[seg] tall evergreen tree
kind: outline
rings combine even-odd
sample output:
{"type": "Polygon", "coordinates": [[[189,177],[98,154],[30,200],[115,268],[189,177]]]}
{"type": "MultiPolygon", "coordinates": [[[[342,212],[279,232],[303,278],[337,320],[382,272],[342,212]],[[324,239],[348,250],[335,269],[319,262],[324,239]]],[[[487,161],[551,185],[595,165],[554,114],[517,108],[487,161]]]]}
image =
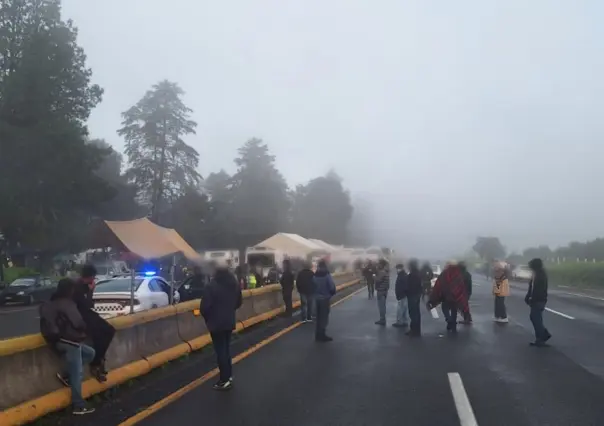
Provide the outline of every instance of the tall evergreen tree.
{"type": "Polygon", "coordinates": [[[201,177],[197,170],[199,163],[199,153],[182,139],[185,135],[195,134],[197,123],[189,118],[192,111],[182,102],[183,90],[175,83],[165,80],[153,86],[138,103],[123,113],[122,128],[118,130],[118,134],[124,137],[126,142],[125,153],[128,159],[127,178],[138,188],[141,202],[148,206],[153,220],[160,221],[161,213],[169,208],[170,204],[189,190],[198,187],[201,177]]]}

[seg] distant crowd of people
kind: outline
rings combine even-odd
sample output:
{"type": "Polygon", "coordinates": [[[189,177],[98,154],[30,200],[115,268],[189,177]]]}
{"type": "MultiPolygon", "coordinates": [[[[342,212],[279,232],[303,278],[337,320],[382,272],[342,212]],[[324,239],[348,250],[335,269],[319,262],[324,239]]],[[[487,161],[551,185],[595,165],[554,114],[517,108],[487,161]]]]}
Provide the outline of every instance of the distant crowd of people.
{"type": "MultiPolygon", "coordinates": [[[[434,273],[430,265],[426,262],[420,269],[416,260],[411,260],[408,264],[408,272],[402,263],[396,264],[395,296],[397,300],[397,310],[395,327],[409,328],[406,334],[412,337],[421,336],[421,322],[420,301],[427,297],[426,307],[430,311],[440,305],[447,325],[447,332],[456,333],[458,323],[472,325],[469,301],[472,295],[472,276],[464,262],[449,262],[437,277],[433,285],[434,273]],[[462,320],[458,322],[458,315],[462,316],[462,320]]],[[[535,258],[528,263],[533,273],[525,299],[526,304],[530,307],[530,319],[534,327],[535,339],[530,345],[541,347],[545,346],[551,335],[543,323],[543,313],[547,304],[548,288],[548,279],[542,260],[535,258]]],[[[377,297],[379,318],[375,324],[386,325],[386,301],[390,285],[389,263],[383,258],[375,264],[369,261],[361,267],[361,271],[367,286],[369,300],[377,297]]],[[[493,267],[491,275],[493,282],[492,291],[494,298],[494,321],[500,323],[509,323],[505,301],[510,293],[508,270],[505,265],[496,263],[493,267]]]]}

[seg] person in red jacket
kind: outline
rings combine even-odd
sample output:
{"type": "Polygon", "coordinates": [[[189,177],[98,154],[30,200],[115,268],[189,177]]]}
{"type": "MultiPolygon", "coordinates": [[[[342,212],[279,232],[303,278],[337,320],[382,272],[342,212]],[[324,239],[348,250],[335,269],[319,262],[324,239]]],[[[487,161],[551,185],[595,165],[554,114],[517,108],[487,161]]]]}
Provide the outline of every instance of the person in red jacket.
{"type": "Polygon", "coordinates": [[[427,305],[428,309],[432,309],[442,303],[448,314],[447,319],[447,331],[457,333],[457,311],[464,313],[469,312],[467,293],[463,273],[457,264],[451,262],[445,268],[443,272],[439,275],[431,292],[427,305]]]}

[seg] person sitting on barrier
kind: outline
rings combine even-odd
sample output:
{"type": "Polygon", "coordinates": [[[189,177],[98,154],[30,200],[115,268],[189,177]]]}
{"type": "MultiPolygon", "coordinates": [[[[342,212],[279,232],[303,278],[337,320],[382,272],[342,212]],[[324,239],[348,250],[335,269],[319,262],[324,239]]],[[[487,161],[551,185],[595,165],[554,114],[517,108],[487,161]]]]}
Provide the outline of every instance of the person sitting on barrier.
{"type": "Polygon", "coordinates": [[[305,264],[302,269],[298,273],[296,279],[296,287],[300,295],[301,307],[301,322],[305,323],[308,322],[312,322],[312,316],[314,296],[315,289],[314,284],[314,274],[311,269],[309,264],[305,264]]]}
{"type": "Polygon", "coordinates": [[[330,305],[330,299],[335,295],[336,291],[335,283],[324,260],[319,260],[316,271],[313,279],[315,290],[316,322],[315,339],[318,342],[328,342],[334,340],[326,334],[326,329],[329,321],[330,305]]]}
{"type": "Polygon", "coordinates": [[[232,368],[232,359],[230,351],[230,344],[232,332],[236,327],[236,310],[242,306],[242,292],[235,276],[223,265],[218,265],[212,281],[204,289],[203,295],[200,306],[200,312],[206,322],[206,326],[210,334],[217,359],[220,376],[218,382],[212,387],[216,390],[229,390],[233,387],[232,368]]]}
{"type": "Polygon", "coordinates": [[[293,300],[292,296],[294,285],[295,277],[292,271],[291,263],[289,259],[285,259],[283,262],[283,272],[280,278],[280,284],[282,288],[282,296],[285,306],[286,310],[285,312],[286,316],[291,317],[293,312],[293,300]]]}
{"type": "Polygon", "coordinates": [[[95,356],[90,365],[91,374],[100,382],[105,382],[107,379],[107,371],[105,367],[105,356],[108,349],[115,334],[115,328],[99,315],[94,309],[94,304],[93,295],[97,270],[93,265],[84,265],[81,270],[79,281],[75,284],[74,299],[79,311],[87,326],[88,334],[92,341],[93,346],[95,350],[95,356]]]}
{"type": "Polygon", "coordinates": [[[52,296],[49,302],[42,304],[40,308],[40,332],[50,347],[65,360],[67,373],[57,373],[58,379],[66,386],[71,387],[71,395],[74,415],[82,415],[94,412],[94,408],[88,408],[82,396],[82,375],[83,365],[91,362],[95,355],[95,349],[82,343],[86,337],[86,325],[73,299],[76,283],[72,279],[64,278],[59,281],[56,292],[52,296]]]}

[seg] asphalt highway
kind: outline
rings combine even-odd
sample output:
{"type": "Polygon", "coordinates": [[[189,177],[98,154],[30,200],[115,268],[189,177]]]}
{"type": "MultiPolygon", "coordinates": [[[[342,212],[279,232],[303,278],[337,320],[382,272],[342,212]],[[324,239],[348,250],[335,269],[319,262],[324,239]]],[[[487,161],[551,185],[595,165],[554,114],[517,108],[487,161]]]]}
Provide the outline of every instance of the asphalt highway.
{"type": "Polygon", "coordinates": [[[453,425],[538,426],[604,425],[604,361],[604,297],[594,294],[581,294],[569,289],[553,290],[544,321],[553,335],[550,348],[537,348],[527,345],[533,338],[524,297],[526,284],[515,284],[507,301],[509,324],[493,323],[493,303],[490,284],[476,276],[471,305],[474,321],[472,326],[461,326],[458,335],[446,335],[442,313],[436,318],[422,306],[423,338],[409,339],[402,330],[390,326],[395,316],[396,306],[393,291],[389,294],[387,327],[375,325],[377,305],[362,292],[333,308],[328,333],[334,337],[334,342],[323,344],[313,342],[313,324],[301,325],[234,365],[235,388],[227,393],[213,392],[210,381],[196,388],[139,423],[145,426],[206,423],[218,426],[309,426],[316,425],[369,426],[406,425],[445,426],[453,425]]]}

